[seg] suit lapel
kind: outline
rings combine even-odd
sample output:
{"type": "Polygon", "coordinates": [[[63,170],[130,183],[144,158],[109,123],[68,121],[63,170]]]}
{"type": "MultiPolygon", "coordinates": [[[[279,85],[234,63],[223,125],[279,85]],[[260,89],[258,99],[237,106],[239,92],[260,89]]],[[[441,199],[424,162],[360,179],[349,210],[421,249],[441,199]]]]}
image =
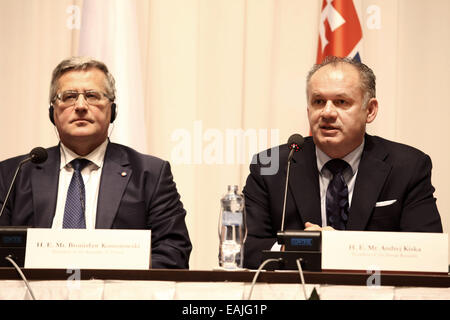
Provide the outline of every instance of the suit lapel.
{"type": "Polygon", "coordinates": [[[351,206],[349,213],[349,220],[347,226],[347,230],[363,230],[365,229],[369,219],[386,179],[391,169],[390,165],[385,163],[384,160],[387,156],[386,152],[371,136],[366,135],[364,150],[361,159],[355,183],[351,206]]]}
{"type": "Polygon", "coordinates": [[[294,199],[303,223],[310,222],[320,225],[322,224],[321,219],[320,193],[318,171],[314,144],[312,139],[305,141],[304,148],[295,154],[291,163],[289,183],[290,191],[294,199]]]}
{"type": "Polygon", "coordinates": [[[47,149],[48,155],[48,159],[43,164],[35,165],[31,173],[31,179],[34,215],[34,221],[33,226],[43,228],[48,228],[52,226],[53,218],[55,213],[58,190],[60,159],[60,152],[59,146],[47,149]]]}
{"type": "Polygon", "coordinates": [[[105,154],[104,165],[102,172],[98,198],[96,222],[96,228],[101,229],[107,229],[111,228],[119,207],[122,197],[132,173],[127,156],[116,144],[109,143],[105,154]]]}

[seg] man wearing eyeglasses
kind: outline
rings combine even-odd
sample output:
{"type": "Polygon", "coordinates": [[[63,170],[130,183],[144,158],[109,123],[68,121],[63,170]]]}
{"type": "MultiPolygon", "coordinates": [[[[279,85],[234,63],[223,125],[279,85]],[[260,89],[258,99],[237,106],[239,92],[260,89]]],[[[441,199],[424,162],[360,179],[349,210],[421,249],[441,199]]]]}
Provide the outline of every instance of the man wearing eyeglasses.
{"type": "MultiPolygon", "coordinates": [[[[22,167],[21,173],[17,178],[13,192],[0,219],[0,225],[13,225],[60,229],[65,228],[106,229],[152,229],[152,268],[188,268],[189,256],[192,248],[185,222],[185,212],[175,185],[169,163],[155,157],[141,154],[131,148],[110,142],[108,138],[108,127],[116,119],[115,90],[115,82],[106,65],[99,61],[81,57],[74,57],[62,61],[55,69],[52,76],[49,99],[50,103],[49,114],[50,120],[56,128],[60,139],[60,145],[47,149],[49,159],[41,164],[28,164],[22,167]]],[[[4,197],[15,169],[24,156],[20,156],[0,162],[0,197],[4,197]]],[[[0,198],[1,205],[4,198],[0,198]]]]}

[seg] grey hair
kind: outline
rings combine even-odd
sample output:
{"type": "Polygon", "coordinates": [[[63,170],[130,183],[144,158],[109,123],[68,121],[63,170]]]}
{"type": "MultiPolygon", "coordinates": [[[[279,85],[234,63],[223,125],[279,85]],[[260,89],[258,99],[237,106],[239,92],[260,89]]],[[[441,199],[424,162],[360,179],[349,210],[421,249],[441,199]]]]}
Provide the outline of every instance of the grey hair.
{"type": "Polygon", "coordinates": [[[59,88],[59,84],[58,82],[62,75],[70,71],[85,71],[89,69],[94,68],[101,70],[106,76],[106,81],[105,85],[106,95],[109,100],[114,101],[116,93],[115,84],[114,78],[104,63],[93,59],[88,57],[71,57],[60,62],[53,71],[52,76],[50,88],[49,98],[49,102],[53,103],[56,98],[57,92],[59,88]]]}
{"type": "Polygon", "coordinates": [[[376,77],[372,69],[363,63],[353,59],[345,57],[345,58],[333,56],[327,56],[321,64],[315,64],[309,72],[307,76],[307,90],[311,78],[316,71],[325,66],[330,64],[334,66],[345,63],[351,65],[355,67],[359,73],[361,81],[361,87],[363,94],[363,108],[366,107],[369,100],[376,97],[376,77]]]}

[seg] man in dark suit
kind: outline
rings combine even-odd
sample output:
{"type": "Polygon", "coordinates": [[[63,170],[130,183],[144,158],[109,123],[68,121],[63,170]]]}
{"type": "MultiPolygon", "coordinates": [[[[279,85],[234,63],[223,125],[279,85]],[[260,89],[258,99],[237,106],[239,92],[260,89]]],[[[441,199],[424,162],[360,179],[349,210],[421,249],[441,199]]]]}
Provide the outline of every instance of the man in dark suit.
{"type": "MultiPolygon", "coordinates": [[[[352,230],[430,232],[442,232],[442,224],[433,194],[434,189],[431,183],[431,160],[427,155],[415,148],[366,134],[366,125],[375,119],[378,109],[378,103],[375,96],[375,76],[370,68],[363,64],[349,59],[331,57],[319,65],[315,65],[307,77],[307,110],[312,136],[306,138],[303,147],[294,154],[291,165],[284,226],[284,230],[352,230]],[[332,163],[340,163],[342,169],[334,171],[332,163]],[[340,197],[337,203],[333,199],[333,192],[340,197]]],[[[245,246],[244,265],[248,268],[257,268],[261,262],[261,251],[277,249],[276,234],[281,228],[287,158],[290,150],[286,144],[258,155],[252,162],[244,191],[246,206],[248,234],[245,246]],[[278,160],[279,170],[274,174],[264,174],[267,163],[267,156],[271,157],[272,164],[278,160]]]]}
{"type": "MultiPolygon", "coordinates": [[[[23,166],[2,216],[0,218],[0,225],[27,226],[43,228],[130,229],[151,229],[152,268],[187,268],[192,247],[185,222],[185,212],[174,182],[169,163],[155,157],[142,154],[128,147],[110,142],[108,138],[108,126],[116,118],[115,91],[115,81],[104,63],[87,58],[75,57],[61,62],[54,70],[50,90],[50,102],[49,117],[56,128],[60,138],[60,145],[47,149],[48,157],[47,161],[41,164],[29,163],[23,166]],[[74,204],[71,198],[74,189],[76,193],[75,199],[81,203],[74,204]],[[74,177],[81,173],[81,182],[74,177]],[[77,169],[76,163],[85,163],[77,169]]],[[[5,196],[17,165],[26,156],[20,156],[0,162],[0,197],[5,196]]]]}

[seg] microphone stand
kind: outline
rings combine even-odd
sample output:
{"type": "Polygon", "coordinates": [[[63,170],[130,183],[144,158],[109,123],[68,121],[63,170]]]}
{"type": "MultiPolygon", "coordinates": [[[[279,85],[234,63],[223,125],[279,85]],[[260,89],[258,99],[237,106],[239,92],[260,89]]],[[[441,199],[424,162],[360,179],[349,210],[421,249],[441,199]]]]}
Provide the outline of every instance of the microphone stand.
{"type": "Polygon", "coordinates": [[[28,157],[20,162],[19,165],[16,170],[14,176],[12,180],[13,183],[11,183],[8,191],[3,203],[2,207],[0,211],[0,218],[5,208],[11,192],[17,175],[22,165],[27,162],[33,159],[31,158],[33,157],[28,157]]]}
{"type": "Polygon", "coordinates": [[[287,168],[286,181],[285,186],[284,199],[283,204],[282,217],[281,232],[285,231],[284,230],[285,213],[287,198],[287,191],[288,187],[289,175],[290,170],[291,160],[295,151],[293,147],[290,151],[288,159],[287,168]]]}
{"type": "Polygon", "coordinates": [[[300,150],[304,140],[301,136],[297,138],[295,134],[293,137],[298,139],[296,142],[292,137],[288,140],[288,145],[291,149],[288,157],[282,216],[281,229],[277,234],[278,244],[285,246],[283,251],[262,250],[262,257],[265,262],[278,262],[269,264],[268,270],[282,269],[291,270],[298,269],[302,278],[302,269],[313,271],[321,271],[321,251],[320,247],[321,237],[321,233],[312,231],[296,230],[284,231],[287,197],[291,161],[295,152],[300,150]]]}

